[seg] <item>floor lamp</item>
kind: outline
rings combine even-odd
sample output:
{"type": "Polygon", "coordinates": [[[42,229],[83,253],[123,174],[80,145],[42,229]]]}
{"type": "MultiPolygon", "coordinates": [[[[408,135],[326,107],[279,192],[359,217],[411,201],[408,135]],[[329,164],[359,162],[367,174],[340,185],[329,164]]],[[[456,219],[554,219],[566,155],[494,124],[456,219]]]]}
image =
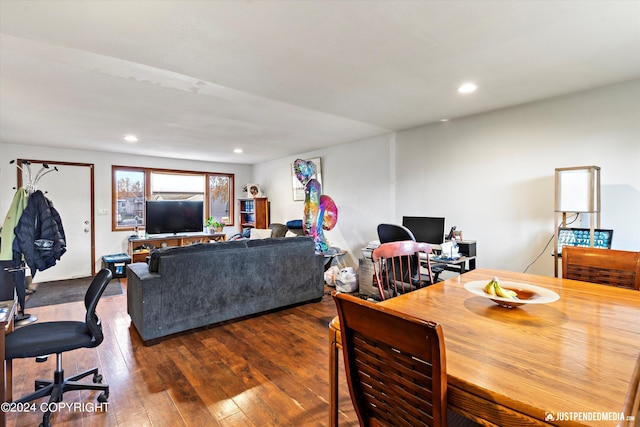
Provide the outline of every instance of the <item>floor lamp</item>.
{"type": "Polygon", "coordinates": [[[600,166],[580,166],[576,167],[555,168],[555,216],[554,253],[554,275],[558,278],[558,260],[559,256],[558,239],[559,228],[567,226],[567,213],[574,213],[579,214],[587,212],[590,216],[590,246],[594,247],[594,233],[596,228],[600,228],[600,166]]]}

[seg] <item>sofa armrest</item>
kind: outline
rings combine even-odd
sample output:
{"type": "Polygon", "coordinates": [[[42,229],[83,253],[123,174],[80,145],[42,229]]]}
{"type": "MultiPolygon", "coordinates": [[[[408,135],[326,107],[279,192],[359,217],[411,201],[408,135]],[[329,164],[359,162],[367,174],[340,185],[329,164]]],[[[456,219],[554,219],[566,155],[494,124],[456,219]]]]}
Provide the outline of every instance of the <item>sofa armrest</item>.
{"type": "Polygon", "coordinates": [[[145,263],[140,262],[127,265],[127,311],[133,323],[144,341],[156,336],[157,330],[161,327],[162,317],[160,314],[161,306],[162,277],[159,273],[149,272],[149,266],[145,263]]]}
{"type": "Polygon", "coordinates": [[[149,264],[142,262],[135,263],[127,264],[128,270],[127,276],[129,280],[130,275],[133,275],[135,277],[130,277],[134,280],[141,281],[152,280],[160,277],[159,273],[149,271],[149,264]]]}

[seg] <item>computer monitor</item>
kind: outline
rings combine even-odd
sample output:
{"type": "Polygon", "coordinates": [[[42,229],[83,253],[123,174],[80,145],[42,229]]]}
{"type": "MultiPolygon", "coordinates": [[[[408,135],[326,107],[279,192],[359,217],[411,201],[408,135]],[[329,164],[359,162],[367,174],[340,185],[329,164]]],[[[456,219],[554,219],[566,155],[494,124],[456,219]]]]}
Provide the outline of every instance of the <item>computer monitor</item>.
{"type": "MultiPolygon", "coordinates": [[[[590,229],[584,228],[559,228],[558,235],[558,254],[562,254],[562,247],[567,246],[590,247],[591,238],[590,229]]],[[[611,249],[611,245],[613,230],[611,229],[594,229],[594,248],[611,249]]]]}
{"type": "Polygon", "coordinates": [[[425,217],[403,216],[403,220],[402,225],[406,227],[411,231],[418,242],[424,242],[434,244],[441,244],[444,242],[445,222],[445,218],[433,217],[425,217]]]}

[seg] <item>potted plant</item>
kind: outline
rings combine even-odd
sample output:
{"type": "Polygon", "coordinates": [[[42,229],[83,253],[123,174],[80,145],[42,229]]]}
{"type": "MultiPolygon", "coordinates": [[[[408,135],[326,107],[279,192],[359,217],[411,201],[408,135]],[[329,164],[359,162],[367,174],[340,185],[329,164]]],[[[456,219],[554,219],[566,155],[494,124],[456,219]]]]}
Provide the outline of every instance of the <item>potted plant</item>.
{"type": "Polygon", "coordinates": [[[209,217],[205,222],[205,226],[209,228],[210,232],[213,230],[217,233],[222,233],[224,225],[226,225],[224,223],[214,220],[213,217],[209,217]]]}

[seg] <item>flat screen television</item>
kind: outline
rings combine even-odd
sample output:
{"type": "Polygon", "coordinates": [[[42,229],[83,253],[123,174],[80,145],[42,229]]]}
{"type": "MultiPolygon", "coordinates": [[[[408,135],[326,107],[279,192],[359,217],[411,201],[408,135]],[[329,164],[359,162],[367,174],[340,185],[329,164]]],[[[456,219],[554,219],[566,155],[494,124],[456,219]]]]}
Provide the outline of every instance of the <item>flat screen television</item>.
{"type": "Polygon", "coordinates": [[[149,234],[174,234],[183,233],[202,232],[204,223],[203,210],[203,201],[173,201],[158,200],[154,201],[146,201],[145,205],[146,211],[146,222],[145,231],[149,234]]]}
{"type": "Polygon", "coordinates": [[[435,217],[426,217],[404,216],[403,217],[402,225],[406,227],[411,231],[418,242],[424,242],[434,244],[441,244],[444,242],[445,224],[445,218],[435,217]]]}

